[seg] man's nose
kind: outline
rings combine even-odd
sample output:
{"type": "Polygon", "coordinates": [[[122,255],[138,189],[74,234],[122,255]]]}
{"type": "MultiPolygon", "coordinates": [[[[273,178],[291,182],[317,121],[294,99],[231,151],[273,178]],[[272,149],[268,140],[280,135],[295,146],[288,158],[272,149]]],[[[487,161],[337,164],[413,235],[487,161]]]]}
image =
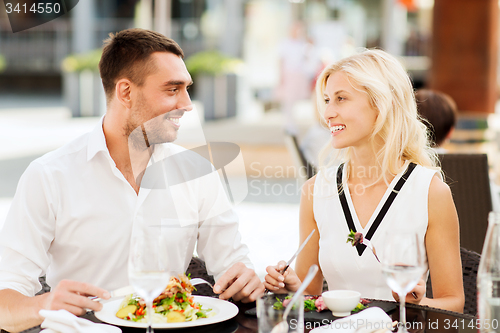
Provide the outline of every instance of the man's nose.
{"type": "Polygon", "coordinates": [[[189,105],[182,107],[182,108],[185,112],[192,111],[194,107],[194,106],[191,102],[189,105]]]}
{"type": "Polygon", "coordinates": [[[193,105],[189,95],[187,91],[186,91],[180,99],[179,99],[177,107],[178,109],[182,109],[187,112],[193,110],[193,105]]]}

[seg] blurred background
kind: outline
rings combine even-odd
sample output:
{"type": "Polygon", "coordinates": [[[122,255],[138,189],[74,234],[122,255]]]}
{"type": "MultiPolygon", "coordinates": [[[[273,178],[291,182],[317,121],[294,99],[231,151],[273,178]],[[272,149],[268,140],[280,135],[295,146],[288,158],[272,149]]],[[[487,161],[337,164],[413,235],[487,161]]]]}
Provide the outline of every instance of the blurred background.
{"type": "MultiPolygon", "coordinates": [[[[431,88],[445,92],[455,99],[459,112],[458,121],[452,136],[444,147],[451,152],[483,152],[488,154],[492,182],[497,183],[499,130],[498,109],[498,0],[104,0],[80,0],[72,10],[57,19],[30,29],[13,33],[4,6],[0,7],[0,227],[6,215],[20,176],[32,160],[91,130],[105,112],[105,99],[97,68],[102,42],[110,33],[133,27],[152,29],[176,40],[185,52],[185,61],[194,81],[191,94],[206,141],[229,141],[240,145],[246,172],[232,176],[247,178],[248,196],[237,208],[244,240],[249,244],[258,273],[263,276],[265,266],[290,256],[298,243],[298,208],[301,185],[312,171],[304,165],[317,165],[317,152],[329,140],[329,132],[320,124],[312,92],[316,77],[325,66],[362,48],[380,47],[398,57],[407,69],[415,88],[431,88]],[[290,240],[287,247],[279,246],[273,238],[276,234],[290,240]]],[[[183,123],[178,143],[189,148],[197,145],[190,134],[197,126],[183,123]]]]}

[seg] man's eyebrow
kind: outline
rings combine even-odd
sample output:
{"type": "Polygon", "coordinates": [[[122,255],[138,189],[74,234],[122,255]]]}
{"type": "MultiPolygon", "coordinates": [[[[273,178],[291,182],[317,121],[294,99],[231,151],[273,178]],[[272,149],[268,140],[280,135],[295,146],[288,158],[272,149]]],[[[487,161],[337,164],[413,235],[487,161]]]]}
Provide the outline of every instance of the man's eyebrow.
{"type": "Polygon", "coordinates": [[[189,82],[181,80],[171,80],[166,82],[162,85],[167,86],[177,86],[184,85],[189,86],[193,84],[193,81],[189,81],[189,82]]]}

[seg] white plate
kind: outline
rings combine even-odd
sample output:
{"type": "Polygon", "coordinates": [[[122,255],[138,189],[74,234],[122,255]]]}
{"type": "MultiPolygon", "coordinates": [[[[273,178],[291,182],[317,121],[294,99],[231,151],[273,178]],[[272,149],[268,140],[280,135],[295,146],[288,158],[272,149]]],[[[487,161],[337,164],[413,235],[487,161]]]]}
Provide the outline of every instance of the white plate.
{"type": "MultiPolygon", "coordinates": [[[[390,332],[392,329],[392,320],[385,312],[385,311],[378,307],[371,307],[367,309],[341,319],[336,320],[327,325],[321,326],[310,331],[310,333],[327,333],[331,332],[338,333],[355,333],[359,324],[359,328],[363,327],[363,325],[368,325],[372,328],[377,329],[387,328],[390,332]]],[[[360,329],[361,332],[369,332],[374,331],[368,329],[364,330],[360,329]]]]}
{"type": "MultiPolygon", "coordinates": [[[[178,323],[155,323],[151,326],[155,329],[172,329],[189,327],[202,326],[221,322],[235,317],[238,313],[238,307],[233,303],[215,298],[202,296],[194,296],[194,302],[202,305],[204,309],[212,309],[216,314],[209,318],[203,318],[193,321],[178,323]]],[[[95,312],[95,316],[100,320],[109,324],[126,327],[147,328],[147,323],[139,323],[118,318],[116,314],[123,299],[121,298],[103,304],[103,308],[100,312],[95,312]]]]}

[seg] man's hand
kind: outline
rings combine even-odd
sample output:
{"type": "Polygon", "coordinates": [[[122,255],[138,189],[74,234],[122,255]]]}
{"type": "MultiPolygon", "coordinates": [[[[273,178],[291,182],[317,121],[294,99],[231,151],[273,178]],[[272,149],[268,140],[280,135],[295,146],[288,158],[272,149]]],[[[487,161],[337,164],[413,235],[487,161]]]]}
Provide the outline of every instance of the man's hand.
{"type": "Polygon", "coordinates": [[[88,298],[90,296],[96,296],[105,299],[109,299],[110,297],[109,293],[105,290],[87,283],[68,280],[62,280],[49,294],[48,292],[43,307],[43,308],[49,310],[55,310],[64,309],[78,316],[84,315],[87,309],[98,311],[102,309],[102,305],[100,302],[94,301],[88,298]]]}
{"type": "Polygon", "coordinates": [[[263,294],[264,290],[264,286],[253,270],[248,268],[243,263],[239,262],[231,267],[226,273],[222,275],[216,283],[213,290],[215,294],[220,294],[219,298],[225,300],[232,297],[235,301],[241,301],[245,303],[255,301],[259,295],[263,294]]]}

